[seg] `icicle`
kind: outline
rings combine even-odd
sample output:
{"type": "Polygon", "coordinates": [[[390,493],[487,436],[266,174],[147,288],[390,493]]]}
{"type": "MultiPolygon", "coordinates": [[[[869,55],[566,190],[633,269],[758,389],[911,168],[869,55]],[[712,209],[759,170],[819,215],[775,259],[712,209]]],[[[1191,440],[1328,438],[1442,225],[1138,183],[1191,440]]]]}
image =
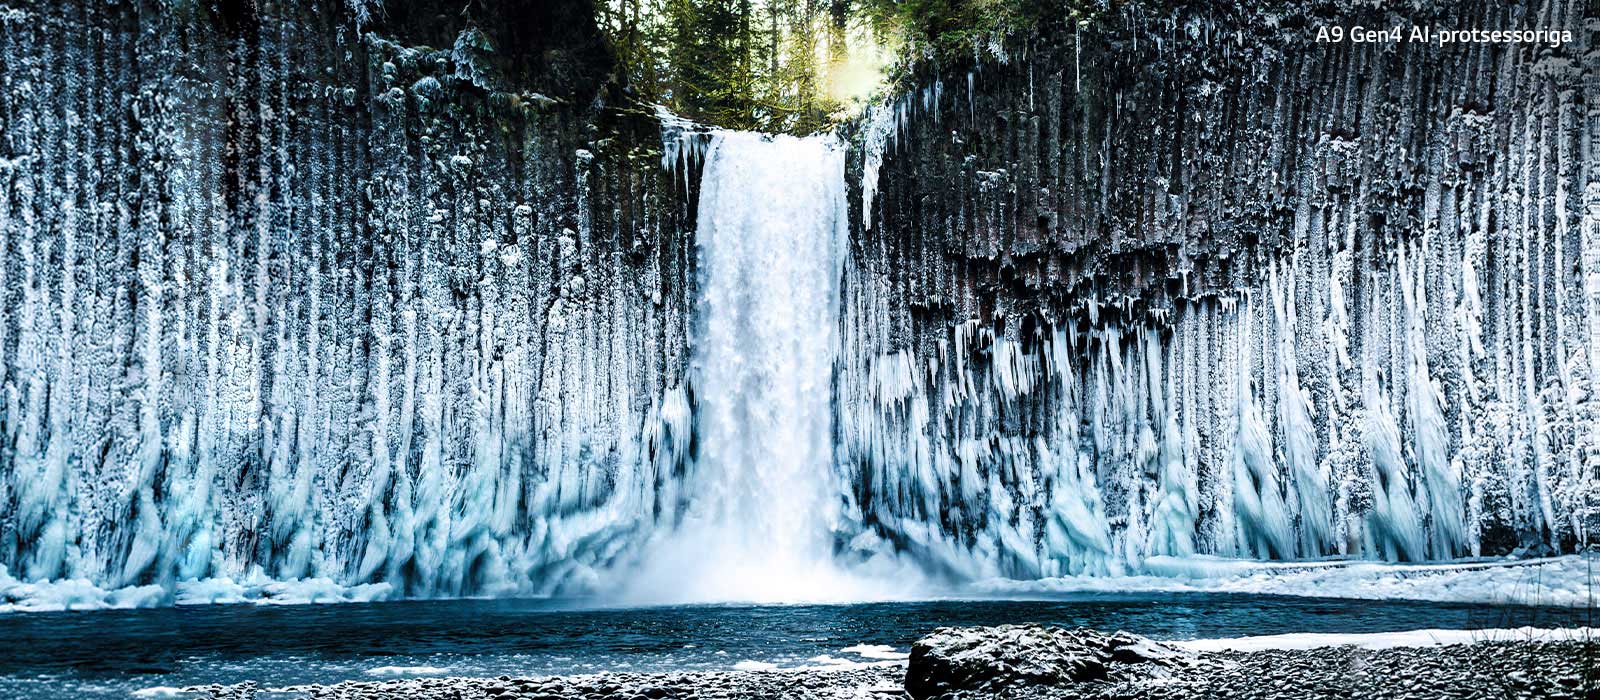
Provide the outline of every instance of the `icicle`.
{"type": "Polygon", "coordinates": [[[1316,429],[1311,420],[1312,405],[1301,389],[1296,350],[1296,302],[1287,295],[1285,286],[1292,288],[1294,271],[1293,263],[1286,263],[1281,267],[1290,280],[1282,283],[1277,266],[1268,274],[1274,312],[1278,375],[1276,379],[1279,399],[1278,416],[1284,440],[1283,451],[1296,502],[1295,512],[1299,525],[1299,551],[1302,556],[1313,557],[1321,555],[1328,547],[1332,524],[1328,495],[1327,478],[1317,460],[1316,429]]]}
{"type": "Polygon", "coordinates": [[[1424,293],[1426,282],[1425,265],[1418,261],[1416,275],[1410,273],[1403,246],[1397,262],[1406,320],[1405,339],[1407,397],[1413,444],[1412,452],[1419,464],[1431,524],[1430,555],[1438,559],[1447,559],[1456,555],[1463,544],[1463,516],[1464,506],[1457,467],[1447,456],[1449,438],[1441,405],[1442,393],[1432,378],[1428,365],[1424,313],[1427,307],[1424,293]]]}

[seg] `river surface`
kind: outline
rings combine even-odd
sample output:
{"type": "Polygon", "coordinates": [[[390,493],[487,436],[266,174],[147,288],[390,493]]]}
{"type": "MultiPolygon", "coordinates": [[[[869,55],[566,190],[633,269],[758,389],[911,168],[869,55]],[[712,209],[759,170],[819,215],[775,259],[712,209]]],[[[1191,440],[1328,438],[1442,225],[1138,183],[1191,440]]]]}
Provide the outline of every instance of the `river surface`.
{"type": "Polygon", "coordinates": [[[184,697],[171,689],[197,684],[254,681],[264,687],[437,675],[491,676],[819,666],[880,660],[908,652],[911,642],[939,626],[1034,622],[1129,631],[1159,639],[1219,638],[1301,632],[1355,633],[1437,628],[1494,628],[1527,625],[1547,627],[1587,624],[1587,610],[1392,601],[1337,600],[1230,594],[1074,594],[1019,600],[994,598],[829,605],[706,605],[617,609],[582,600],[452,600],[281,606],[217,605],[152,609],[0,614],[0,698],[79,698],[184,697]]]}

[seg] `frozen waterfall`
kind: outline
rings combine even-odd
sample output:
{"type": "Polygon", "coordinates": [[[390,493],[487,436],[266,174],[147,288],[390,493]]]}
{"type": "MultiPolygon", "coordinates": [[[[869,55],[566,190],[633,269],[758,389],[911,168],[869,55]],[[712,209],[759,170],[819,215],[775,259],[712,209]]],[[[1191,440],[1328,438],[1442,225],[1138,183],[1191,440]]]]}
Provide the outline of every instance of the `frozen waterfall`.
{"type": "MultiPolygon", "coordinates": [[[[127,3],[22,3],[0,13],[0,597],[0,608],[611,592],[690,599],[823,599],[885,595],[875,582],[1083,576],[1164,575],[1194,558],[1420,560],[1565,554],[1593,542],[1600,529],[1600,194],[1593,171],[1589,38],[1556,48],[1463,56],[1300,42],[1286,22],[1241,16],[1237,30],[1282,38],[1268,54],[1189,38],[1191,10],[1128,6],[1063,43],[921,73],[836,135],[796,138],[718,131],[586,94],[547,94],[501,82],[475,54],[340,25],[315,2],[262,3],[250,27],[196,33],[202,13],[148,12],[127,3]]],[[[1516,6],[1468,1],[1461,12],[1510,24],[1516,6]]],[[[1583,17],[1578,0],[1551,0],[1551,16],[1583,17]]]]}

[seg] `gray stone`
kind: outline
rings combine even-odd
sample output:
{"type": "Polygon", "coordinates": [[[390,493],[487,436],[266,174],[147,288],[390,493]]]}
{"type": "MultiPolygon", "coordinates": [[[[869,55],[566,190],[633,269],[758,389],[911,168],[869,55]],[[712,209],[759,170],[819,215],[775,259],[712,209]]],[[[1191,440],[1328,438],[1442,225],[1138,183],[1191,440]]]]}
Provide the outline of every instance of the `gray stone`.
{"type": "Polygon", "coordinates": [[[1104,634],[1085,629],[1073,630],[1030,624],[980,628],[942,628],[913,644],[905,686],[913,698],[931,698],[954,690],[996,691],[1013,685],[1060,685],[1113,680],[1113,669],[1145,664],[1155,667],[1167,667],[1187,659],[1189,655],[1128,633],[1104,634]]]}

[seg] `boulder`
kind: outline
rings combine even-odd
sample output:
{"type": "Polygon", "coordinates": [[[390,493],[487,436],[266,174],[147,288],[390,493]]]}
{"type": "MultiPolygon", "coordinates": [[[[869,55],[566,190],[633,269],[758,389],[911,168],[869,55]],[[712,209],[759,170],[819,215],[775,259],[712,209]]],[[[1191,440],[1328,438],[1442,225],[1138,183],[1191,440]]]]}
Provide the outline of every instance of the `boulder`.
{"type": "Polygon", "coordinates": [[[913,644],[905,683],[907,692],[916,700],[936,697],[954,691],[995,692],[1014,685],[1069,685],[1078,683],[1120,681],[1142,675],[1165,675],[1170,667],[1191,662],[1192,655],[1125,632],[1106,634],[1087,629],[1072,630],[1035,624],[966,628],[941,628],[913,644]]]}

